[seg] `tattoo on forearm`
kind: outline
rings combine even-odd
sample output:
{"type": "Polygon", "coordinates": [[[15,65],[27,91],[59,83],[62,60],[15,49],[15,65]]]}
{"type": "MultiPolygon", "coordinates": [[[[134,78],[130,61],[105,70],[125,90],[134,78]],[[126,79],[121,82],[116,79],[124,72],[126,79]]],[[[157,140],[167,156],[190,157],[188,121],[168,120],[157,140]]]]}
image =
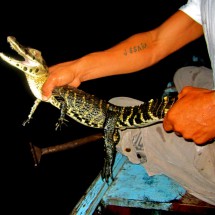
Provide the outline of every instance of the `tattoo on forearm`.
{"type": "Polygon", "coordinates": [[[132,54],[143,50],[147,47],[146,43],[140,43],[139,45],[130,47],[130,48],[124,50],[124,55],[127,56],[128,54],[132,54]]]}

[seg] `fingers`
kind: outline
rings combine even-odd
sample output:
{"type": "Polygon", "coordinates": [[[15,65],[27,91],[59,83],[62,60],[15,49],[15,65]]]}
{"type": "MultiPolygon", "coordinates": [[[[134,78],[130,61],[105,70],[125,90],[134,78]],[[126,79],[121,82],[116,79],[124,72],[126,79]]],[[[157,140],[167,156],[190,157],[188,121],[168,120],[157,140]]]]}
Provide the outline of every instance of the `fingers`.
{"type": "Polygon", "coordinates": [[[198,132],[197,134],[196,132],[194,136],[193,134],[192,140],[198,145],[202,145],[206,143],[214,141],[214,135],[211,135],[207,133],[202,133],[198,132]]]}
{"type": "Polygon", "coordinates": [[[59,82],[59,77],[57,80],[54,75],[50,75],[49,77],[43,85],[42,90],[42,98],[45,102],[46,101],[50,98],[55,87],[63,86],[67,85],[77,88],[81,83],[79,79],[78,78],[74,79],[71,83],[67,84],[62,84],[66,81],[62,81],[62,80],[61,78],[59,82]]]}
{"type": "Polygon", "coordinates": [[[164,130],[168,132],[173,130],[173,127],[169,120],[168,120],[166,116],[163,121],[163,126],[164,130]]]}
{"type": "Polygon", "coordinates": [[[182,133],[177,131],[167,119],[164,119],[163,123],[163,127],[165,131],[169,132],[172,131],[179,137],[183,137],[185,140],[192,141],[196,144],[199,145],[203,145],[207,143],[207,142],[214,141],[214,137],[213,137],[214,135],[207,136],[209,135],[205,134],[204,134],[200,132],[194,134],[192,133],[183,132],[183,136],[182,133]]]}

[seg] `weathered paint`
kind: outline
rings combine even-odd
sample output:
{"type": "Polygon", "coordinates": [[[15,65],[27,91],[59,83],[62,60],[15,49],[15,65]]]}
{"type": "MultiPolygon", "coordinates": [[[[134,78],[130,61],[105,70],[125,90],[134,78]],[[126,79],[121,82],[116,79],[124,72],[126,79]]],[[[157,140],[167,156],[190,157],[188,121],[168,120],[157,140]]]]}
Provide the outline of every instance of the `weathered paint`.
{"type": "Polygon", "coordinates": [[[113,205],[129,207],[134,207],[148,209],[168,210],[171,206],[170,201],[180,199],[185,193],[187,191],[176,182],[168,177],[164,175],[159,175],[149,176],[143,166],[130,163],[128,160],[123,166],[120,171],[116,178],[102,198],[104,205],[113,205]]]}
{"type": "Polygon", "coordinates": [[[92,215],[98,205],[101,201],[105,205],[112,205],[128,207],[135,207],[147,209],[165,210],[169,210],[172,205],[170,201],[180,199],[185,193],[187,191],[176,182],[164,175],[147,176],[148,175],[143,166],[133,164],[128,161],[126,157],[118,153],[114,165],[113,171],[114,181],[110,181],[109,186],[105,181],[104,182],[99,174],[73,210],[70,215],[92,215]]]}
{"type": "MultiPolygon", "coordinates": [[[[106,183],[106,181],[102,180],[100,173],[95,180],[93,182],[86,192],[87,193],[83,196],[82,197],[77,204],[70,214],[71,215],[92,215],[98,205],[102,199],[102,198],[112,182],[112,180],[111,179],[109,184],[106,183]]],[[[115,178],[126,161],[126,157],[118,153],[117,153],[115,161],[113,168],[113,177],[115,178]]]]}

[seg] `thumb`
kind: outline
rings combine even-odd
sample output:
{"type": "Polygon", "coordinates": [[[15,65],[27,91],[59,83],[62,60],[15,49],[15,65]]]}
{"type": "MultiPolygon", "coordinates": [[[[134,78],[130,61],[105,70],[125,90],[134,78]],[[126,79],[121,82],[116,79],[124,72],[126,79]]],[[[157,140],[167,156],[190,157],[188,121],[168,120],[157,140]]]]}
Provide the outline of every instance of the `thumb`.
{"type": "Polygon", "coordinates": [[[180,99],[186,95],[191,91],[197,90],[195,89],[197,88],[190,86],[185,86],[182,90],[178,95],[178,99],[180,99]]]}
{"type": "Polygon", "coordinates": [[[46,101],[50,98],[55,85],[54,86],[54,82],[52,80],[48,80],[50,81],[47,81],[43,84],[42,89],[42,98],[45,102],[46,101]]]}

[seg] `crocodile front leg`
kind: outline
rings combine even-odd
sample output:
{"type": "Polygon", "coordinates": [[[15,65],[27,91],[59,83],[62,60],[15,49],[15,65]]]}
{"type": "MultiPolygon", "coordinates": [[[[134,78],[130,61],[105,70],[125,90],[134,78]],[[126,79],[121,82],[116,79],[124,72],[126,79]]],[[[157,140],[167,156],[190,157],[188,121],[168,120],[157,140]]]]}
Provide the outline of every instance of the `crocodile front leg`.
{"type": "Polygon", "coordinates": [[[32,107],[27,119],[27,120],[24,121],[22,125],[24,126],[28,123],[29,123],[32,118],[32,116],[36,110],[38,106],[42,100],[38,99],[36,99],[33,106],[32,107]]]}
{"type": "Polygon", "coordinates": [[[112,170],[112,167],[114,162],[116,151],[116,141],[114,140],[115,130],[115,126],[118,118],[118,114],[115,112],[108,110],[105,123],[104,130],[104,148],[105,152],[104,165],[101,174],[102,178],[108,183],[110,176],[113,180],[112,170]]]}

